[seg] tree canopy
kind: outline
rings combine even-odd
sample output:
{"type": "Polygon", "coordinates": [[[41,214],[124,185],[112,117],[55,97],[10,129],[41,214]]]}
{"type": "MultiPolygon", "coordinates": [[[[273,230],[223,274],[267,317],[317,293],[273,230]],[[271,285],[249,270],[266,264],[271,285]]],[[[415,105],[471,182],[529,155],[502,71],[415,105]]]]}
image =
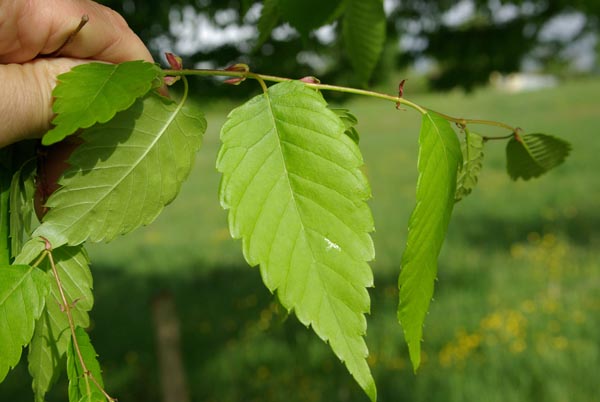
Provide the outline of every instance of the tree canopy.
{"type": "Polygon", "coordinates": [[[473,0],[460,2],[429,0],[372,0],[366,1],[338,0],[325,2],[314,0],[101,0],[107,5],[120,12],[156,55],[165,50],[173,51],[182,56],[186,65],[223,67],[236,62],[248,63],[255,70],[288,76],[318,75],[322,79],[332,83],[363,85],[368,79],[375,80],[387,69],[403,66],[423,58],[433,61],[436,67],[429,78],[432,87],[442,89],[460,86],[468,90],[486,81],[492,71],[507,73],[518,71],[526,58],[543,63],[559,58],[566,59],[564,49],[587,35],[598,35],[600,4],[597,0],[557,1],[532,0],[496,1],[473,0]],[[567,38],[547,37],[543,32],[548,23],[560,15],[580,13],[583,21],[567,38]],[[357,26],[353,15],[372,15],[371,25],[357,26]],[[195,32],[202,24],[212,27],[201,35],[195,32]]]}

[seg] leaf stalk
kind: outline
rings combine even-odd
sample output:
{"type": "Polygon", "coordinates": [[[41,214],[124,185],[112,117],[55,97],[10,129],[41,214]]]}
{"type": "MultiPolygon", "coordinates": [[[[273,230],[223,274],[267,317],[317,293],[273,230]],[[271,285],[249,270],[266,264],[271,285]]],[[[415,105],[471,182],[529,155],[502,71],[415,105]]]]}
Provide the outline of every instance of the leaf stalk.
{"type": "Polygon", "coordinates": [[[91,393],[89,381],[91,381],[109,402],[116,402],[117,400],[109,395],[99,383],[86,365],[76,337],[76,329],[71,309],[71,305],[67,299],[52,253],[52,251],[49,247],[49,242],[46,240],[47,248],[42,255],[48,257],[52,272],[58,287],[61,300],[64,311],[67,316],[73,343],[80,364],[84,373],[88,395],[91,393]]]}

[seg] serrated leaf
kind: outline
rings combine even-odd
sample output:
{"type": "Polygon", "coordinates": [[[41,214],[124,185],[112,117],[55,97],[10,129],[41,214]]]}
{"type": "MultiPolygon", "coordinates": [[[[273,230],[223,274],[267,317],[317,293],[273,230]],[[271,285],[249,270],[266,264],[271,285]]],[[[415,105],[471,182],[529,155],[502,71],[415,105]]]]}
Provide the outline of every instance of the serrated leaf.
{"type": "Polygon", "coordinates": [[[100,366],[97,359],[97,355],[88,335],[81,327],[77,327],[75,333],[79,351],[88,371],[86,372],[83,367],[80,360],[73,341],[69,342],[69,347],[67,353],[67,372],[69,380],[69,388],[68,390],[70,402],[103,402],[107,401],[98,385],[104,388],[100,366]],[[96,380],[98,386],[91,380],[90,375],[96,380]]]}
{"type": "Polygon", "coordinates": [[[347,6],[343,21],[343,36],[346,50],[353,68],[355,70],[359,82],[364,85],[368,82],[383,50],[386,34],[386,18],[382,0],[349,0],[347,6]]]}
{"type": "Polygon", "coordinates": [[[355,127],[356,124],[358,124],[358,119],[347,109],[334,108],[330,108],[333,112],[337,114],[344,124],[345,128],[345,134],[350,138],[358,145],[360,140],[359,134],[355,127]]]}
{"type": "Polygon", "coordinates": [[[35,169],[35,164],[33,160],[23,165],[13,176],[11,184],[10,197],[10,226],[11,248],[12,255],[18,255],[23,247],[24,234],[29,235],[31,231],[31,224],[33,213],[33,199],[35,191],[34,175],[35,169]]]}
{"type": "Polygon", "coordinates": [[[559,138],[544,134],[538,133],[534,133],[511,138],[507,144],[506,150],[507,162],[507,170],[510,177],[514,180],[521,179],[528,180],[539,176],[564,162],[571,149],[571,145],[566,141],[559,138]]]}
{"type": "Polygon", "coordinates": [[[51,122],[55,127],[46,133],[42,140],[42,144],[49,145],[58,142],[82,128],[87,128],[97,123],[104,123],[113,118],[117,112],[128,109],[139,97],[143,96],[154,87],[160,84],[159,78],[164,74],[158,65],[142,61],[131,61],[118,64],[94,63],[83,64],[75,67],[69,72],[58,76],[59,83],[52,92],[54,99],[53,110],[56,116],[51,122]]]}
{"type": "Polygon", "coordinates": [[[279,4],[279,0],[264,0],[263,5],[260,16],[258,21],[257,26],[259,33],[259,37],[256,46],[259,47],[270,37],[272,30],[276,27],[280,20],[280,16],[278,8],[279,4]]]}
{"type": "Polygon", "coordinates": [[[420,361],[420,344],[422,337],[422,328],[434,290],[434,283],[437,273],[437,261],[446,233],[451,214],[455,203],[454,198],[456,187],[457,171],[462,162],[460,145],[456,135],[447,121],[434,113],[428,112],[423,117],[419,139],[420,146],[418,164],[419,176],[417,185],[416,206],[410,217],[407,244],[402,257],[402,267],[399,278],[400,301],[398,311],[398,317],[404,332],[414,370],[418,368],[420,361]]]}
{"type": "Polygon", "coordinates": [[[221,131],[222,146],[217,161],[218,170],[223,173],[220,191],[221,204],[229,213],[229,226],[233,238],[243,238],[244,256],[251,266],[259,265],[263,281],[271,292],[276,291],[283,306],[294,311],[304,325],[311,326],[320,338],[326,341],[372,400],[376,399],[375,385],[365,358],[368,352],[363,336],[366,331],[365,313],[369,312],[370,302],[366,288],[373,285],[372,271],[366,262],[374,258],[374,251],[369,232],[373,230],[372,216],[365,200],[370,197],[370,188],[360,169],[363,162],[358,147],[344,132],[344,124],[328,107],[320,94],[298,82],[286,82],[272,86],[266,94],[258,96],[231,112],[221,131]]]}
{"type": "Polygon", "coordinates": [[[461,145],[461,149],[463,160],[463,164],[459,171],[455,197],[455,201],[458,201],[470,194],[477,183],[479,174],[482,168],[484,140],[482,136],[472,132],[465,128],[465,140],[461,145]]]}
{"type": "MultiPolygon", "coordinates": [[[[71,335],[67,315],[61,308],[62,302],[58,287],[46,259],[41,266],[48,270],[47,274],[51,283],[51,291],[46,297],[46,306],[42,315],[36,324],[35,332],[30,344],[28,358],[28,368],[33,380],[32,386],[36,402],[43,402],[45,395],[57,379],[64,366],[65,356],[71,340],[71,335]]],[[[74,247],[61,247],[53,251],[53,256],[66,298],[70,302],[74,325],[85,328],[89,326],[89,312],[93,305],[93,296],[92,291],[93,281],[89,266],[88,258],[82,246],[74,247]]]]}
{"type": "Polygon", "coordinates": [[[306,36],[313,30],[325,24],[330,20],[332,15],[336,12],[342,0],[330,0],[326,1],[318,0],[305,0],[301,1],[295,0],[278,0],[278,6],[283,18],[299,31],[301,35],[306,36]]]}
{"type": "Polygon", "coordinates": [[[39,269],[25,265],[10,265],[8,266],[0,266],[0,383],[4,380],[9,370],[16,366],[20,359],[23,347],[29,343],[33,335],[35,322],[40,316],[43,310],[45,297],[49,290],[49,282],[44,272],[39,269]]]}
{"type": "Polygon", "coordinates": [[[137,101],[132,108],[122,112],[109,122],[86,130],[82,136],[85,141],[72,155],[69,162],[72,166],[60,181],[62,187],[50,197],[46,204],[50,209],[41,226],[34,232],[34,236],[43,236],[55,247],[65,244],[76,245],[88,240],[95,241],[109,241],[119,234],[124,234],[141,225],[149,224],[177,195],[181,185],[189,173],[206,127],[206,121],[199,110],[184,104],[184,98],[177,104],[152,93],[137,101]]]}

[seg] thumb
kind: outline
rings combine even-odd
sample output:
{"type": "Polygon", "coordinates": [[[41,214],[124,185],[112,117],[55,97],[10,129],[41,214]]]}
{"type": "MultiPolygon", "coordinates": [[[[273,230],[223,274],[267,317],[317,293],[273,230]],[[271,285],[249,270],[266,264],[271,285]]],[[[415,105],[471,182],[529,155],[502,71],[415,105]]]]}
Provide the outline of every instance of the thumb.
{"type": "Polygon", "coordinates": [[[0,65],[0,120],[2,124],[0,128],[0,148],[24,139],[41,137],[44,133],[50,129],[50,122],[53,118],[52,105],[52,91],[56,85],[56,76],[68,71],[73,67],[87,62],[83,60],[64,58],[52,59],[39,59],[22,64],[16,64],[0,65]]]}

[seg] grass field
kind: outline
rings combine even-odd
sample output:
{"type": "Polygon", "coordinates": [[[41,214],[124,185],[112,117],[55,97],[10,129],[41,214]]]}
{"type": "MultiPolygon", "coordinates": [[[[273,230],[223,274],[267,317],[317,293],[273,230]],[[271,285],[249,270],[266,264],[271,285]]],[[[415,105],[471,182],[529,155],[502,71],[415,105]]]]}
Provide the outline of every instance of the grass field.
{"type": "MultiPolygon", "coordinates": [[[[396,111],[393,105],[374,100],[355,100],[345,105],[357,115],[367,173],[372,185],[377,257],[373,265],[376,287],[370,291],[373,300],[367,340],[381,401],[516,401],[598,401],[598,373],[600,369],[600,239],[600,79],[568,82],[556,88],[514,95],[484,89],[471,94],[411,94],[409,84],[404,95],[431,108],[457,116],[501,120],[529,131],[559,135],[573,143],[572,155],[564,165],[537,180],[513,183],[505,172],[503,143],[488,143],[480,182],[474,193],[457,205],[440,261],[436,295],[425,326],[422,368],[414,376],[396,317],[398,265],[405,241],[408,217],[414,204],[419,116],[412,111],[396,111]]],[[[243,261],[240,242],[229,239],[225,213],[219,207],[217,195],[219,177],[214,169],[219,129],[226,116],[227,105],[211,105],[207,113],[209,129],[190,180],[184,186],[180,197],[150,226],[109,244],[90,248],[95,276],[96,301],[91,335],[104,366],[106,386],[122,401],[160,401],[149,302],[159,291],[171,291],[176,297],[183,326],[184,355],[193,401],[287,401],[367,401],[365,397],[327,347],[292,317],[286,317],[260,282],[258,270],[247,267],[243,261]]],[[[21,364],[0,387],[0,400],[17,402],[32,400],[25,364],[21,364]]],[[[64,378],[47,400],[62,401],[66,388],[64,378]]]]}

